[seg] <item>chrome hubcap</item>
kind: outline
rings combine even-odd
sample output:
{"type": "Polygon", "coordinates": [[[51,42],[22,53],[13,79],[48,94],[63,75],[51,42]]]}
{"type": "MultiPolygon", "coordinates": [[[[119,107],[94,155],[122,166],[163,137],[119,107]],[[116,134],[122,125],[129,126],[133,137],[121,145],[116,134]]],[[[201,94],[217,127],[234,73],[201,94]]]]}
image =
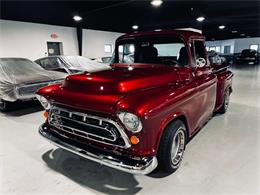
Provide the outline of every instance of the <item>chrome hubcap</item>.
{"type": "Polygon", "coordinates": [[[182,157],[184,151],[185,143],[185,137],[184,130],[181,128],[179,128],[176,133],[173,139],[173,141],[171,151],[171,159],[173,166],[178,166],[178,164],[180,161],[182,157]]]}

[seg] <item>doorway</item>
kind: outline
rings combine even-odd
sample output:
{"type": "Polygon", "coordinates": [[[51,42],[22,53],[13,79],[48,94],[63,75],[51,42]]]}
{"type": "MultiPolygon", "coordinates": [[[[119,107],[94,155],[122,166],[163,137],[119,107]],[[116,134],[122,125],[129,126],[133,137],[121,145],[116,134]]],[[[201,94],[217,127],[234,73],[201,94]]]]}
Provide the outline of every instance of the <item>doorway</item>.
{"type": "Polygon", "coordinates": [[[48,56],[61,55],[62,55],[62,43],[60,42],[47,42],[48,56]]]}

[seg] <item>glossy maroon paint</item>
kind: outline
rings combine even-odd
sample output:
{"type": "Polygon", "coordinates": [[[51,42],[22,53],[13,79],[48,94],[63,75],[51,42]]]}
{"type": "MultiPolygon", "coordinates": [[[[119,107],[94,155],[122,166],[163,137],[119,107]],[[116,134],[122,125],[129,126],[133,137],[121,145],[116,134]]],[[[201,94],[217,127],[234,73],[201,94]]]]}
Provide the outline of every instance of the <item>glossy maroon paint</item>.
{"type": "MultiPolygon", "coordinates": [[[[41,89],[38,93],[44,96],[51,101],[88,112],[94,112],[111,117],[123,126],[115,114],[119,111],[125,111],[133,113],[139,116],[143,125],[143,130],[135,135],[140,139],[140,143],[133,145],[128,149],[112,148],[118,150],[122,150],[127,153],[140,156],[151,156],[156,155],[161,136],[166,126],[173,120],[180,117],[187,125],[189,137],[191,136],[211,117],[213,112],[220,108],[223,102],[224,91],[231,87],[232,78],[233,74],[224,67],[219,71],[219,67],[211,67],[207,65],[204,67],[196,67],[193,62],[189,45],[193,39],[204,40],[204,37],[197,33],[186,31],[165,31],[128,34],[120,37],[118,40],[127,39],[133,37],[147,35],[145,36],[167,35],[181,37],[184,41],[188,50],[190,67],[174,67],[162,65],[131,64],[131,68],[125,64],[116,64],[110,65],[113,69],[94,73],[86,73],[68,76],[63,85],[54,85],[41,89]]],[[[132,136],[130,132],[125,130],[128,136],[132,136]]],[[[106,148],[111,148],[111,146],[106,146],[106,148]]]]}

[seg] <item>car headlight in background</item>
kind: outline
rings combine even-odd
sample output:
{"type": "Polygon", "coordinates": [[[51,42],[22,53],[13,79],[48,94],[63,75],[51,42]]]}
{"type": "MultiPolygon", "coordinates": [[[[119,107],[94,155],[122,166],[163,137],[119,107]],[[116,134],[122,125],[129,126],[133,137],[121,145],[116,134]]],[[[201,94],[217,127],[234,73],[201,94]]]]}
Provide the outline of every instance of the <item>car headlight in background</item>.
{"type": "Polygon", "coordinates": [[[141,131],[142,129],[142,125],[140,120],[139,117],[131,113],[125,112],[121,112],[117,114],[119,115],[118,116],[121,121],[125,126],[127,129],[133,133],[137,133],[141,131]]]}
{"type": "Polygon", "coordinates": [[[51,106],[50,102],[44,97],[40,95],[36,94],[36,98],[39,100],[41,104],[44,108],[44,109],[49,110],[51,106]]]}

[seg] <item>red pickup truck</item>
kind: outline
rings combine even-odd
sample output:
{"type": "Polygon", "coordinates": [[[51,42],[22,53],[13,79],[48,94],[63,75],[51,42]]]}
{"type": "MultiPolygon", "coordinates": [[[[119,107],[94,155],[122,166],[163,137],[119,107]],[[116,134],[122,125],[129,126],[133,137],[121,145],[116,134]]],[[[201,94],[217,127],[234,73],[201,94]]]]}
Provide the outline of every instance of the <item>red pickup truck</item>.
{"type": "Polygon", "coordinates": [[[117,39],[114,54],[111,65],[111,70],[106,70],[94,73],[86,73],[71,75],[66,78],[63,84],[52,85],[39,90],[37,96],[46,110],[45,115],[47,119],[39,129],[40,134],[56,145],[83,157],[110,167],[135,174],[147,174],[151,172],[157,167],[167,172],[171,173],[178,169],[182,159],[186,144],[189,140],[216,112],[225,113],[228,107],[229,99],[232,89],[232,81],[233,73],[224,65],[210,66],[205,48],[205,38],[199,33],[181,30],[161,30],[163,31],[140,32],[123,35],[117,39]]]}

